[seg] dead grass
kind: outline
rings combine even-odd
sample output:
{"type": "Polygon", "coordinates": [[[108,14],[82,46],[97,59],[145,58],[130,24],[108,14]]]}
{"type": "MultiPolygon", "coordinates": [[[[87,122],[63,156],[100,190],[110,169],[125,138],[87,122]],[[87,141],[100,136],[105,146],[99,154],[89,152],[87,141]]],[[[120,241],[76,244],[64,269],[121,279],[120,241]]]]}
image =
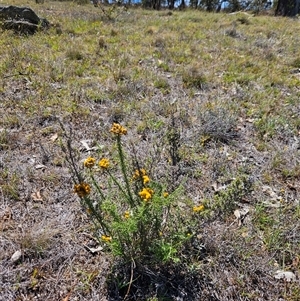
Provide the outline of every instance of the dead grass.
{"type": "Polygon", "coordinates": [[[81,160],[89,154],[105,153],[111,138],[108,131],[112,122],[121,122],[130,130],[124,148],[136,144],[138,158],[144,158],[152,174],[169,185],[185,180],[185,196],[194,204],[205,203],[208,209],[199,219],[199,232],[194,234],[197,240],[182,253],[182,273],[177,275],[178,267],[160,266],[136,270],[136,280],[129,295],[129,300],[299,300],[300,245],[299,228],[300,207],[299,198],[299,105],[300,87],[299,58],[299,21],[265,16],[210,14],[194,11],[163,13],[133,9],[120,13],[114,22],[103,15],[99,8],[67,2],[46,2],[42,5],[16,0],[9,4],[28,5],[55,25],[47,32],[29,36],[18,36],[1,31],[0,52],[0,213],[0,300],[119,300],[126,295],[131,274],[126,269],[112,270],[110,255],[106,252],[92,253],[89,248],[98,248],[98,242],[94,240],[92,226],[72,192],[72,180],[60,146],[62,134],[58,118],[74,133],[74,144],[81,160]],[[180,137],[176,162],[170,167],[172,156],[168,150],[172,117],[180,137]],[[292,271],[296,276],[296,281],[291,283],[273,278],[277,270],[292,271]],[[12,262],[10,258],[18,249],[23,253],[18,262],[12,262]],[[95,148],[88,152],[82,141],[95,148]],[[115,285],[119,280],[124,284],[123,289],[115,285]],[[243,183],[238,188],[232,184],[237,181],[243,183]],[[194,290],[187,283],[196,281],[194,290]],[[106,277],[114,280],[106,285],[106,277]],[[161,278],[152,274],[160,273],[161,278]]]}

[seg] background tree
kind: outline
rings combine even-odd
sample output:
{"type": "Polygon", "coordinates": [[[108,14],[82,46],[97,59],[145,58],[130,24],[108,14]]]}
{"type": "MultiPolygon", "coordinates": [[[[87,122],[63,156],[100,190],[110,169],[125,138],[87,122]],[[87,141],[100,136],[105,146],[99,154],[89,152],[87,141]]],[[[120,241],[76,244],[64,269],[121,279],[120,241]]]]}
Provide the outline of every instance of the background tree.
{"type": "Polygon", "coordinates": [[[196,9],[197,9],[199,3],[198,2],[200,1],[196,0],[190,0],[190,7],[196,9]]]}
{"type": "Polygon", "coordinates": [[[175,8],[175,4],[176,0],[169,0],[167,1],[168,5],[168,8],[172,10],[173,9],[175,8]]]}
{"type": "Polygon", "coordinates": [[[159,10],[161,8],[162,2],[161,0],[142,0],[142,4],[144,8],[153,8],[151,9],[159,10]]]}
{"type": "Polygon", "coordinates": [[[213,11],[220,11],[221,9],[222,4],[227,1],[220,0],[222,1],[216,0],[200,0],[199,4],[197,5],[201,8],[210,12],[213,11]]]}
{"type": "Polygon", "coordinates": [[[277,9],[276,7],[275,15],[278,15],[292,17],[296,16],[299,12],[299,6],[300,0],[278,0],[277,9]]]}

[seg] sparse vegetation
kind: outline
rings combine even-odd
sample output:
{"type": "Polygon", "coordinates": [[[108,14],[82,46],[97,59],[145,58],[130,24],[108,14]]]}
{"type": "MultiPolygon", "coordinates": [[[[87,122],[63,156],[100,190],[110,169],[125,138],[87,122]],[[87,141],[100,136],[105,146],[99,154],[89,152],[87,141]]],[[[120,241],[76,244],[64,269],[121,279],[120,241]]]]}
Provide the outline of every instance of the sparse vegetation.
{"type": "MultiPolygon", "coordinates": [[[[42,4],[30,3],[39,16],[47,18],[53,24],[47,32],[39,32],[32,36],[19,36],[7,31],[1,32],[0,51],[0,231],[0,299],[7,300],[142,300],[276,300],[295,301],[300,299],[299,282],[300,265],[299,140],[300,123],[299,23],[297,19],[275,18],[267,15],[235,14],[215,14],[194,10],[159,12],[137,8],[110,7],[71,2],[46,2],[42,4]],[[119,140],[109,132],[114,122],[127,128],[126,138],[119,140]],[[277,270],[292,273],[296,278],[290,282],[274,277],[277,270]],[[132,172],[143,169],[149,179],[132,180],[132,172]],[[97,158],[97,171],[86,158],[97,158]],[[167,215],[169,206],[173,215],[167,215]]],[[[22,0],[14,0],[12,4],[24,6],[22,0]]]]}

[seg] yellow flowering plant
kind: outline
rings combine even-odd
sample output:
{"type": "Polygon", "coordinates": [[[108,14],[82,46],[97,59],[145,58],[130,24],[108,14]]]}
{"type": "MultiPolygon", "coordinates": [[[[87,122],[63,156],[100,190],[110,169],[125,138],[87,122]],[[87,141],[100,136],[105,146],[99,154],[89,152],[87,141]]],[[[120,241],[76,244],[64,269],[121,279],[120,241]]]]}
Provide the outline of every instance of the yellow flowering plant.
{"type": "MultiPolygon", "coordinates": [[[[178,253],[184,242],[191,238],[187,235],[189,231],[183,221],[183,215],[176,203],[181,192],[180,188],[170,190],[154,180],[146,168],[141,168],[141,164],[128,163],[136,160],[129,160],[124,151],[122,140],[127,133],[127,129],[122,125],[115,123],[111,127],[110,132],[115,143],[115,156],[113,162],[106,157],[102,157],[96,165],[96,158],[90,156],[84,160],[83,171],[76,166],[74,158],[69,159],[75,183],[74,190],[91,219],[94,223],[99,243],[106,246],[114,255],[119,256],[128,261],[137,261],[141,262],[148,261],[154,262],[178,260],[178,253]]],[[[72,152],[70,147],[68,154],[72,157],[72,152]]]]}
{"type": "Polygon", "coordinates": [[[80,184],[75,184],[74,187],[74,192],[80,197],[84,197],[88,195],[89,194],[90,194],[91,189],[89,185],[90,184],[84,183],[78,183],[80,184]]]}
{"type": "Polygon", "coordinates": [[[109,167],[110,163],[109,164],[109,159],[105,158],[104,158],[100,160],[99,163],[99,167],[103,169],[107,169],[109,167]]]}
{"type": "Polygon", "coordinates": [[[88,158],[84,160],[84,166],[88,168],[91,168],[95,165],[96,159],[92,157],[88,157],[88,158]]]}
{"type": "Polygon", "coordinates": [[[139,192],[139,195],[141,198],[142,199],[147,202],[147,201],[151,200],[152,196],[153,196],[154,192],[152,189],[148,188],[143,188],[143,190],[139,192]]]}
{"type": "Polygon", "coordinates": [[[205,209],[204,205],[200,204],[202,205],[195,206],[193,207],[193,211],[196,212],[200,212],[204,210],[205,209]]]}

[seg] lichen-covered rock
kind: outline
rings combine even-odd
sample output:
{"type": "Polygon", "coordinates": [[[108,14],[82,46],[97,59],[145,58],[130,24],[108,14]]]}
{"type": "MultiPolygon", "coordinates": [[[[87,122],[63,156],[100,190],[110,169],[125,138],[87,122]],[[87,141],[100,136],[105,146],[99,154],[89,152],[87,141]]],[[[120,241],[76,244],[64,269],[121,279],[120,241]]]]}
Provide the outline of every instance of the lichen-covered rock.
{"type": "Polygon", "coordinates": [[[41,18],[40,19],[32,9],[27,7],[8,6],[0,7],[0,23],[3,29],[8,29],[13,30],[18,33],[27,34],[33,34],[37,31],[41,29],[45,29],[49,28],[50,24],[46,19],[41,18]]]}

